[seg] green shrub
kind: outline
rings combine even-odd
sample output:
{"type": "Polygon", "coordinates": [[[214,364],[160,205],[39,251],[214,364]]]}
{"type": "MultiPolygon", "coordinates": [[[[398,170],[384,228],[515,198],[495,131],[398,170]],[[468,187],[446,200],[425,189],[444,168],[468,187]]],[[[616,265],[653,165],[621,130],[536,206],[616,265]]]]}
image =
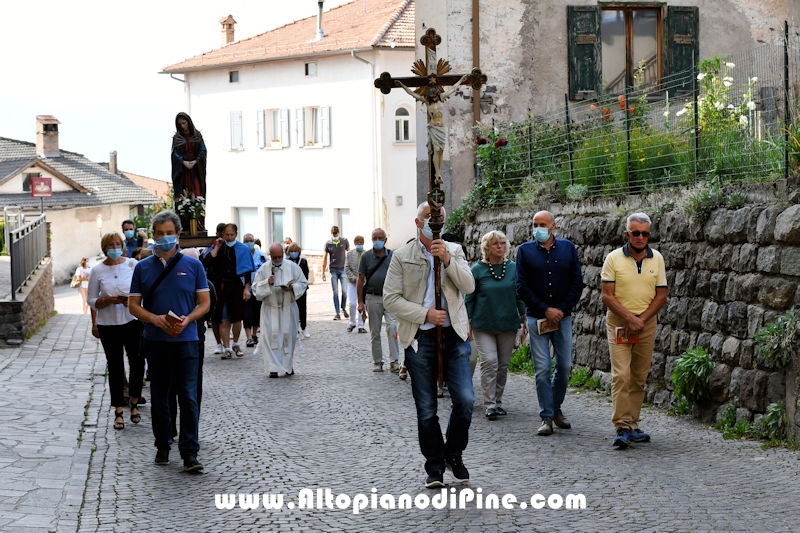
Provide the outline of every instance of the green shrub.
{"type": "Polygon", "coordinates": [[[767,410],[764,417],[756,424],[754,424],[758,432],[760,438],[774,442],[781,441],[785,438],[786,418],[785,410],[781,401],[767,406],[767,410]]]}
{"type": "Polygon", "coordinates": [[[723,194],[718,180],[712,180],[707,187],[702,188],[696,193],[689,196],[684,209],[693,221],[701,224],[707,221],[712,211],[722,206],[723,202],[723,194]]]}
{"type": "Polygon", "coordinates": [[[671,379],[675,386],[674,395],[677,399],[676,411],[680,413],[687,413],[691,405],[709,398],[709,380],[714,364],[708,351],[702,347],[697,347],[685,351],[677,361],[671,375],[671,379]]]}
{"type": "Polygon", "coordinates": [[[593,375],[593,370],[589,367],[577,367],[572,370],[568,383],[568,386],[588,390],[601,390],[602,386],[600,378],[593,375]]]}
{"type": "Polygon", "coordinates": [[[530,348],[528,344],[523,344],[516,348],[509,363],[509,372],[520,373],[530,375],[534,375],[534,367],[530,352],[530,348]]]}
{"type": "Polygon", "coordinates": [[[779,316],[774,320],[763,326],[756,334],[754,338],[757,348],[757,352],[766,365],[775,368],[780,368],[788,365],[798,349],[797,336],[797,329],[798,323],[795,311],[793,309],[779,316]]]}

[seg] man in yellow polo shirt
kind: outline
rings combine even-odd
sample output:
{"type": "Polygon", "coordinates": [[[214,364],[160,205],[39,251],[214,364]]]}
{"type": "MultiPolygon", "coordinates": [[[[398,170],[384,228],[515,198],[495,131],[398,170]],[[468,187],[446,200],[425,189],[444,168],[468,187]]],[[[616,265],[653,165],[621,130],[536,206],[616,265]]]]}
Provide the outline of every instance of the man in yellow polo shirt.
{"type": "Polygon", "coordinates": [[[631,442],[650,442],[650,436],[639,429],[638,424],[641,408],[645,395],[645,386],[650,367],[656,332],[657,312],[667,301],[667,285],[664,261],[662,255],[648,245],[651,226],[651,219],[645,213],[635,213],[628,216],[624,234],[628,242],[620,248],[609,253],[605,259],[601,274],[603,303],[607,306],[607,335],[610,352],[612,374],[613,422],[617,434],[612,445],[619,449],[626,449],[631,442]]]}

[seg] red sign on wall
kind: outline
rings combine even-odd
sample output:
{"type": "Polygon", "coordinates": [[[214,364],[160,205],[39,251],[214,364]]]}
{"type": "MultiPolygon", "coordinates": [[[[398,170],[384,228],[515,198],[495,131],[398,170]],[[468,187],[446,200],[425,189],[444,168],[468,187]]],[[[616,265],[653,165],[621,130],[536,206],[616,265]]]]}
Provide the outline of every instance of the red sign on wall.
{"type": "Polygon", "coordinates": [[[48,177],[31,177],[31,191],[32,197],[37,198],[52,197],[52,178],[48,177]]]}

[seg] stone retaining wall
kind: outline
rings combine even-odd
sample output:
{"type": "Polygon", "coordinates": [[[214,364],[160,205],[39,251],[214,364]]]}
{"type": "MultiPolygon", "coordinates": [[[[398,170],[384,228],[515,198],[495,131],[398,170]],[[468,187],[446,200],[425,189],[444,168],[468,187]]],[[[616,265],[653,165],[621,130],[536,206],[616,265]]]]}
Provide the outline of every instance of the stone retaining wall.
{"type": "Polygon", "coordinates": [[[510,242],[509,257],[514,258],[518,244],[530,239],[533,213],[546,208],[556,215],[557,235],[574,241],[582,263],[585,289],[573,316],[574,365],[589,367],[602,374],[610,372],[609,352],[605,335],[605,308],[601,299],[600,271],[606,254],[623,244],[622,234],[628,213],[643,211],[655,218],[650,244],[664,255],[667,271],[669,299],[658,315],[659,324],[647,391],[647,401],[660,406],[670,406],[673,387],[670,378],[675,362],[686,349],[701,346],[709,350],[716,364],[710,382],[712,406],[694,409],[694,415],[709,421],[724,406],[735,405],[740,417],[752,418],[765,412],[768,403],[783,401],[786,409],[790,435],[800,436],[799,381],[793,368],[781,369],[770,368],[756,354],[753,336],[766,323],[800,303],[800,203],[796,180],[767,185],[761,184],[742,189],[749,203],[740,209],[716,209],[704,224],[693,222],[687,214],[678,208],[658,210],[668,201],[682,204],[677,194],[630,198],[615,204],[608,200],[567,205],[551,204],[482,213],[464,229],[469,260],[480,258],[479,238],[492,228],[506,232],[510,242]]]}
{"type": "Polygon", "coordinates": [[[5,299],[0,302],[0,337],[8,344],[19,344],[42,325],[51,315],[54,309],[53,277],[52,262],[48,257],[39,267],[32,277],[17,295],[15,300],[5,299]]]}

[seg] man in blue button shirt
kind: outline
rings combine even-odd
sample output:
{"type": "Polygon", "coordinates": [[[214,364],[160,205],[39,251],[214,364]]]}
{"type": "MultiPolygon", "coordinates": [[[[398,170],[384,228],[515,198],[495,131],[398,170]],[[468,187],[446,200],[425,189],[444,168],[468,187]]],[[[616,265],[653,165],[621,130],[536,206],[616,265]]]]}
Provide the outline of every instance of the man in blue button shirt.
{"type": "Polygon", "coordinates": [[[182,229],[179,216],[171,211],[162,211],[152,219],[155,254],[136,264],[130,288],[129,311],[144,324],[144,341],[147,345],[151,366],[152,424],[157,450],[155,463],[161,465],[168,464],[170,447],[172,443],[169,398],[171,391],[177,392],[180,410],[179,450],[184,461],[184,472],[200,472],[204,466],[196,459],[199,448],[199,412],[197,397],[199,357],[196,321],[206,315],[210,306],[210,297],[205,271],[199,260],[181,254],[178,247],[178,236],[182,229]]]}
{"type": "Polygon", "coordinates": [[[567,239],[555,238],[553,232],[556,226],[553,214],[545,210],[535,213],[533,221],[533,240],[523,244],[517,249],[515,282],[518,296],[526,305],[531,354],[534,362],[536,386],[540,415],[542,422],[536,433],[542,437],[553,434],[553,424],[562,429],[571,429],[571,424],[560,408],[565,397],[572,359],[572,326],[571,313],[581,296],[583,285],[580,261],[574,244],[567,239]],[[552,345],[556,368],[551,380],[551,345],[552,345]]]}

